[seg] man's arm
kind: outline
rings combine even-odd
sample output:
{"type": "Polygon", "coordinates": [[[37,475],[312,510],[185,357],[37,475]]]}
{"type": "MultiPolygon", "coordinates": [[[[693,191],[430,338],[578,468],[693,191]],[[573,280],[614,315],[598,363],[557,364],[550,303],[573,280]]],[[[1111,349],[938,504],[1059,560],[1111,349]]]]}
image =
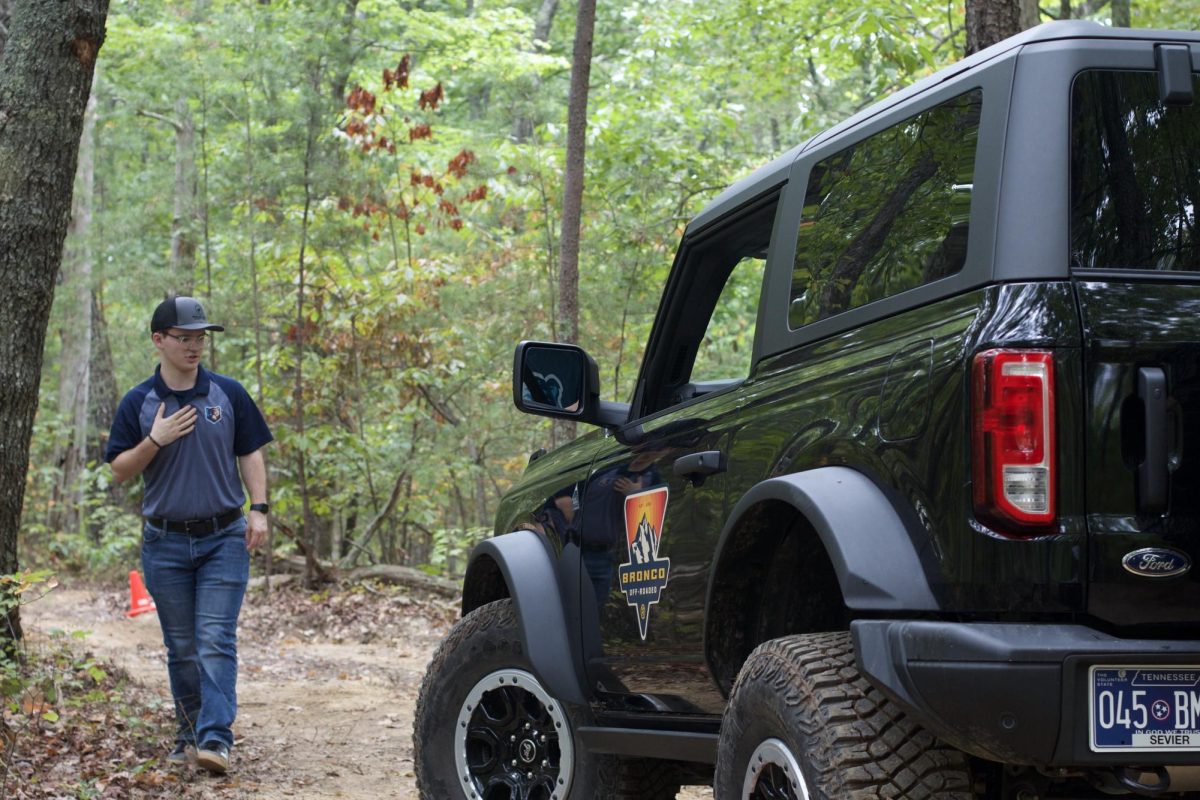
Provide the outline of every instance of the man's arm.
{"type": "MultiPolygon", "coordinates": [[[[238,458],[240,472],[252,504],[267,503],[267,472],[262,448],[238,458]]],[[[268,530],[266,514],[259,511],[251,510],[248,515],[246,538],[247,550],[253,550],[262,545],[266,540],[268,530]]]]}
{"type": "Polygon", "coordinates": [[[122,452],[109,463],[117,481],[121,483],[140,474],[150,463],[161,448],[190,433],[194,428],[197,413],[194,406],[188,405],[168,417],[164,416],[165,404],[160,403],[150,434],[133,447],[122,452]]]}

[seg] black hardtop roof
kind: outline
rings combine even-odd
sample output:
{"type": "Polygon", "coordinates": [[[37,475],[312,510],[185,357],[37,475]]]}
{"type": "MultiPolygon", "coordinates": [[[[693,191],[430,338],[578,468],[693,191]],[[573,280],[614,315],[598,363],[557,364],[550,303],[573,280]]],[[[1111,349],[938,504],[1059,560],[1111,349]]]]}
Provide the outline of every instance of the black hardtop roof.
{"type": "Polygon", "coordinates": [[[1101,39],[1156,40],[1200,42],[1200,32],[1193,32],[1147,29],[1116,28],[1089,21],[1056,21],[1044,23],[1000,42],[944,68],[892,94],[834,126],[819,133],[729,186],[694,217],[688,225],[689,231],[696,231],[733,209],[781,184],[785,179],[792,163],[800,153],[815,143],[833,137],[930,88],[998,57],[1016,48],[1030,44],[1068,39],[1101,39]]]}

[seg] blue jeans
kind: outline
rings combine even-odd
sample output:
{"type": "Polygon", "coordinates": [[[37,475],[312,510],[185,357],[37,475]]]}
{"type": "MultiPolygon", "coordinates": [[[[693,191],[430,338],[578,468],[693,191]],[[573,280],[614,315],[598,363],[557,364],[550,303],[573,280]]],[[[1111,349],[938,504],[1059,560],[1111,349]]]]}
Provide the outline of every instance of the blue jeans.
{"type": "Polygon", "coordinates": [[[236,715],[236,691],[237,669],[236,626],[249,576],[249,557],[245,542],[246,521],[244,517],[211,534],[199,536],[168,532],[147,522],[144,527],[141,554],[147,589],[154,599],[168,655],[168,674],[178,722],[176,742],[187,744],[204,744],[215,741],[231,746],[233,742],[231,727],[236,715]]]}

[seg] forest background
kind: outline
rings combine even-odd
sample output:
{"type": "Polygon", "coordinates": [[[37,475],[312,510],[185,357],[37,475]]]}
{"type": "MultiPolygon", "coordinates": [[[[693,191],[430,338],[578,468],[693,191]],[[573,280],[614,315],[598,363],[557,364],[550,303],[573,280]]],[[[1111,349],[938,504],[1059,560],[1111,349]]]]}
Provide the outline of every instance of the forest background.
{"type": "MultiPolygon", "coordinates": [[[[225,329],[207,349],[206,367],[239,378],[261,405],[278,440],[268,450],[276,553],[304,547],[325,562],[401,564],[455,577],[474,543],[489,534],[496,503],[535,450],[563,437],[548,421],[518,415],[511,403],[511,356],[519,339],[560,339],[564,323],[558,308],[558,243],[575,4],[552,0],[305,0],[113,0],[81,141],[73,210],[47,341],[20,535],[21,566],[116,576],[137,566],[139,486],[115,487],[101,455],[117,401],[157,363],[147,327],[152,308],[167,294],[194,294],[225,329]]],[[[598,4],[589,104],[580,263],[578,340],[599,362],[605,398],[627,399],[678,238],[689,218],[731,181],[885,94],[961,58],[965,42],[963,6],[878,0],[869,6],[834,0],[628,0],[598,4]]],[[[1106,0],[1029,9],[1041,20],[1070,16],[1159,28],[1194,26],[1195,0],[1106,0]]]]}

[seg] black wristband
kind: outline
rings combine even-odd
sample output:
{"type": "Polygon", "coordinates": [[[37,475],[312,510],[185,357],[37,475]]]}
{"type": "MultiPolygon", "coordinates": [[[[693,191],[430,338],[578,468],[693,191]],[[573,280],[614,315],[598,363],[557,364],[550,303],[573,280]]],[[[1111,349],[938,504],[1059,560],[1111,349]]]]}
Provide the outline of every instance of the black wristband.
{"type": "Polygon", "coordinates": [[[151,434],[147,434],[147,438],[155,445],[157,449],[162,449],[162,445],[155,440],[151,434]]]}

